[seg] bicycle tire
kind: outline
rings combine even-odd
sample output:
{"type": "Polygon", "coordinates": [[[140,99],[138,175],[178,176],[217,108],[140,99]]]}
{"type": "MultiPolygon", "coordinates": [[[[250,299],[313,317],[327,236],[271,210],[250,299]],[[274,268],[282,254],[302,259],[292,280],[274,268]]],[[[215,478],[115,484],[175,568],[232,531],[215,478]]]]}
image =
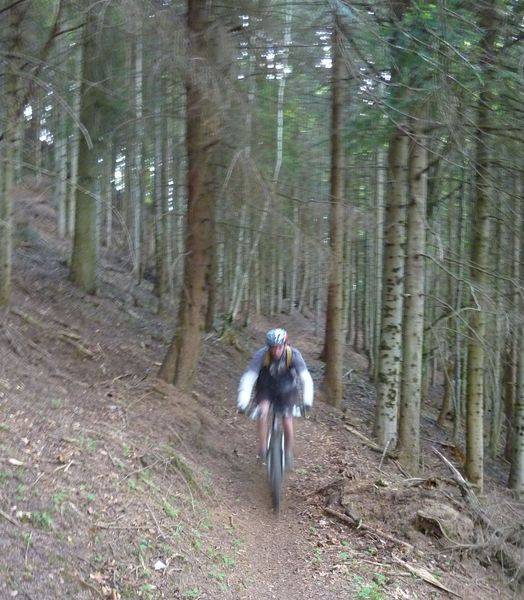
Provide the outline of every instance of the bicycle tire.
{"type": "Polygon", "coordinates": [[[272,431],[269,449],[268,464],[269,478],[271,489],[272,501],[274,510],[278,513],[280,507],[283,479],[283,433],[281,429],[272,431]]]}

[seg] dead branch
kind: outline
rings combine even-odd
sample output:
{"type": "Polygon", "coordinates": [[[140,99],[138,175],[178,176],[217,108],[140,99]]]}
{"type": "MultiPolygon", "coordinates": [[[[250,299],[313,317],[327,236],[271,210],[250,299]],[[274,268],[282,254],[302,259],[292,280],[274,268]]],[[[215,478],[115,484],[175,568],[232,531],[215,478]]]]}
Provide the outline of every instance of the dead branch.
{"type": "Polygon", "coordinates": [[[18,316],[31,325],[38,327],[42,329],[47,329],[44,323],[32,317],[26,313],[20,310],[15,307],[12,307],[11,310],[12,313],[18,316]]]}
{"type": "Polygon", "coordinates": [[[58,337],[61,340],[71,345],[81,354],[89,358],[93,358],[94,354],[86,347],[79,342],[75,341],[76,340],[70,338],[67,332],[59,332],[58,337]]]}
{"type": "Polygon", "coordinates": [[[449,593],[450,594],[457,597],[462,598],[462,596],[450,589],[444,585],[437,579],[426,569],[422,567],[416,567],[409,564],[394,556],[393,555],[393,559],[411,573],[419,577],[431,585],[449,593]]]}
{"type": "Polygon", "coordinates": [[[398,545],[400,545],[411,551],[415,550],[414,546],[395,537],[385,533],[370,526],[363,523],[359,520],[350,515],[341,513],[330,508],[324,508],[324,512],[344,522],[361,530],[366,531],[380,538],[383,538],[398,545]]]}
{"type": "Polygon", "coordinates": [[[385,446],[383,450],[380,462],[378,468],[379,471],[381,471],[382,465],[388,451],[390,447],[393,442],[393,438],[390,438],[388,442],[385,446]]]}
{"type": "Polygon", "coordinates": [[[146,503],[146,506],[154,521],[157,528],[159,534],[162,539],[165,539],[166,537],[162,530],[156,517],[150,506],[146,503]]]}
{"type": "Polygon", "coordinates": [[[492,549],[492,554],[504,568],[507,568],[514,573],[517,580],[522,579],[522,561],[520,557],[514,556],[515,546],[520,546],[512,541],[510,536],[499,529],[483,511],[479,500],[471,488],[471,486],[449,460],[439,452],[436,448],[432,447],[432,451],[449,467],[452,472],[454,481],[456,482],[467,505],[477,519],[493,537],[495,541],[493,544],[489,545],[492,549]]]}
{"type": "Polygon", "coordinates": [[[470,483],[465,480],[465,479],[454,465],[434,447],[432,447],[432,451],[449,467],[453,475],[453,479],[457,484],[464,499],[469,509],[470,509],[476,514],[481,515],[481,511],[480,502],[473,491],[470,483]]]}
{"type": "Polygon", "coordinates": [[[343,478],[338,478],[318,488],[312,492],[306,495],[307,497],[319,495],[324,495],[327,491],[331,491],[338,487],[342,487],[346,480],[343,478]]]}
{"type": "Polygon", "coordinates": [[[14,307],[10,311],[24,320],[31,325],[43,330],[63,341],[71,345],[83,355],[93,359],[94,354],[87,348],[78,341],[80,338],[77,334],[64,330],[59,330],[56,332],[45,323],[34,317],[14,307]]]}
{"type": "MultiPolygon", "coordinates": [[[[383,453],[384,449],[377,444],[355,429],[346,424],[345,423],[344,428],[350,432],[363,442],[367,446],[373,450],[378,452],[383,453]]],[[[386,452],[386,456],[393,456],[391,455],[386,452]]]]}
{"type": "Polygon", "coordinates": [[[20,527],[20,524],[8,514],[4,512],[4,511],[0,509],[0,516],[1,516],[12,524],[16,526],[16,527],[20,527]]]}
{"type": "Polygon", "coordinates": [[[125,526],[121,526],[110,523],[97,522],[92,526],[100,529],[115,530],[134,531],[138,531],[148,529],[150,529],[150,525],[144,525],[138,526],[140,525],[132,526],[133,525],[125,526]]]}

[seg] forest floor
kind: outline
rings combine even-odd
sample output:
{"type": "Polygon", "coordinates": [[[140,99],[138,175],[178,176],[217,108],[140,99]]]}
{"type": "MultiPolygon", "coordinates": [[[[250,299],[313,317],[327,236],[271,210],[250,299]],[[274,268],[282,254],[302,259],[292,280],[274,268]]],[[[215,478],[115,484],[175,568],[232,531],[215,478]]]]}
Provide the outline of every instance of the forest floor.
{"type": "Polygon", "coordinates": [[[296,420],[296,465],[286,482],[283,506],[278,518],[272,513],[263,468],[255,462],[255,423],[235,413],[236,386],[252,351],[261,345],[266,328],[282,324],[305,357],[318,385],[323,365],[317,359],[322,343],[312,320],[300,315],[255,321],[245,330],[206,335],[196,389],[186,396],[155,377],[175,327],[155,314],[156,302],[148,282],[133,287],[128,264],[105,255],[101,261],[99,295],[83,295],[68,282],[67,245],[55,237],[55,214],[48,202],[49,189],[34,186],[19,191],[12,310],[0,315],[0,597],[32,600],[97,598],[286,600],[482,598],[504,600],[523,597],[514,580],[523,575],[499,564],[524,566],[522,548],[508,543],[500,533],[524,524],[524,507],[504,489],[508,464],[498,461],[488,464],[485,492],[478,507],[468,504],[452,470],[431,448],[436,448],[460,470],[448,430],[435,425],[436,406],[425,404],[423,417],[424,467],[419,477],[407,477],[396,461],[370,445],[374,397],[363,357],[349,352],[345,407],[338,411],[317,400],[310,420],[296,420]],[[478,521],[494,525],[500,535],[489,533],[478,521]]]}

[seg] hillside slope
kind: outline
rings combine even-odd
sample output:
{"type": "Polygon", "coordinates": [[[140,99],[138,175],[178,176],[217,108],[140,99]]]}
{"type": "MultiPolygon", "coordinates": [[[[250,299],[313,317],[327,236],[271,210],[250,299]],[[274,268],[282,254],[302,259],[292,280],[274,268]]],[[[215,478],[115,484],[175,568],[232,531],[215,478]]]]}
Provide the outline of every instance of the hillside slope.
{"type": "MultiPolygon", "coordinates": [[[[272,513],[263,472],[254,459],[254,423],[234,413],[235,392],[240,374],[271,323],[261,318],[245,331],[206,336],[198,381],[193,394],[184,395],[154,377],[174,328],[154,314],[155,301],[147,282],[134,289],[124,264],[107,256],[102,259],[100,294],[95,297],[81,294],[67,280],[67,245],[55,238],[54,214],[47,202],[47,190],[26,188],[17,199],[18,230],[12,311],[2,314],[0,337],[0,552],[0,597],[32,599],[157,598],[333,600],[340,598],[444,598],[451,595],[468,599],[522,597],[492,558],[498,540],[480,539],[460,492],[444,462],[428,449],[422,478],[407,478],[395,463],[367,444],[372,410],[372,391],[361,370],[363,359],[350,354],[347,361],[357,370],[348,386],[348,409],[343,413],[317,402],[311,419],[297,423],[297,461],[287,482],[283,509],[277,520],[272,513]],[[360,520],[360,528],[343,521],[350,514],[360,520]]],[[[296,316],[275,323],[286,326],[318,381],[322,366],[316,359],[320,343],[309,320],[296,316]]],[[[524,509],[490,479],[482,513],[503,526],[521,521],[524,509]]],[[[429,443],[445,453],[445,432],[432,428],[429,443]]]]}

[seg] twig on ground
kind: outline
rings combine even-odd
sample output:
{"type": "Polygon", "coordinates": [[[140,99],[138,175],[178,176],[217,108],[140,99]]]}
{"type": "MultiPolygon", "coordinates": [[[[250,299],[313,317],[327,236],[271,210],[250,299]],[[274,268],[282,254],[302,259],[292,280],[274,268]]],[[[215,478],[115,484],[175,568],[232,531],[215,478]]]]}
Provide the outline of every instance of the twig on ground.
{"type": "Polygon", "coordinates": [[[407,487],[417,487],[427,485],[432,485],[436,486],[439,482],[443,483],[454,484],[455,480],[445,477],[430,476],[425,478],[417,477],[412,477],[405,479],[402,483],[407,487]]]}
{"type": "Polygon", "coordinates": [[[432,447],[432,451],[449,467],[452,472],[454,481],[456,482],[459,487],[461,494],[465,500],[469,508],[473,510],[475,513],[480,514],[481,510],[480,503],[478,499],[471,488],[471,484],[467,482],[454,465],[434,447],[432,447]]]}
{"type": "Polygon", "coordinates": [[[47,324],[16,308],[12,308],[11,312],[24,320],[28,323],[45,331],[57,337],[61,340],[71,345],[83,355],[93,359],[94,354],[77,340],[80,339],[78,335],[66,330],[61,330],[57,332],[50,328],[47,324]]]}
{"type": "Polygon", "coordinates": [[[386,454],[389,449],[389,448],[393,441],[393,438],[390,438],[388,442],[384,447],[384,449],[381,458],[378,468],[379,472],[381,472],[382,465],[385,458],[386,454]]]}
{"type": "Polygon", "coordinates": [[[105,597],[100,590],[99,590],[94,586],[80,577],[78,577],[79,581],[86,587],[94,592],[99,596],[102,598],[106,598],[105,597]]]}
{"type": "Polygon", "coordinates": [[[125,466],[122,462],[114,458],[108,448],[106,444],[104,444],[104,448],[111,462],[115,468],[121,468],[125,466]]]}
{"type": "Polygon", "coordinates": [[[387,539],[387,540],[404,547],[411,551],[415,550],[414,546],[395,537],[373,528],[352,517],[327,507],[323,510],[328,514],[346,523],[364,531],[366,531],[381,538],[387,539]]]}
{"type": "Polygon", "coordinates": [[[385,449],[380,446],[352,427],[346,424],[345,423],[344,428],[350,432],[358,438],[371,449],[378,452],[383,453],[389,458],[395,459],[397,457],[396,453],[392,452],[387,452],[388,448],[385,449]]]}
{"type": "Polygon", "coordinates": [[[451,462],[436,449],[432,446],[432,451],[449,467],[452,472],[454,480],[459,487],[462,496],[468,508],[487,531],[493,536],[493,540],[489,543],[485,543],[484,545],[493,549],[492,554],[503,567],[512,572],[516,581],[520,581],[523,577],[522,568],[522,559],[518,543],[514,544],[508,533],[503,531],[497,526],[492,521],[482,508],[480,501],[471,488],[471,484],[465,480],[465,479],[451,462]],[[515,547],[517,548],[518,556],[515,556],[515,547]]]}
{"type": "Polygon", "coordinates": [[[398,460],[393,459],[392,461],[401,473],[405,478],[409,478],[410,476],[410,475],[402,466],[398,460]]]}
{"type": "Polygon", "coordinates": [[[314,496],[323,494],[327,491],[343,485],[347,481],[343,478],[338,478],[324,485],[310,493],[306,497],[314,496]]]}
{"type": "Polygon", "coordinates": [[[77,463],[73,460],[70,461],[65,465],[61,465],[55,468],[54,471],[55,472],[59,471],[60,470],[64,470],[64,472],[67,472],[72,465],[77,463]]]}
{"type": "Polygon", "coordinates": [[[164,539],[165,539],[165,535],[162,530],[155,515],[150,506],[146,503],[146,506],[152,517],[154,521],[158,531],[159,535],[164,539]]]}
{"type": "Polygon", "coordinates": [[[34,481],[30,484],[29,483],[28,489],[29,489],[35,486],[42,477],[46,474],[45,472],[41,472],[34,481]]]}
{"type": "Polygon", "coordinates": [[[126,406],[124,408],[126,412],[130,410],[131,407],[140,402],[149,396],[152,392],[150,391],[135,400],[131,402],[126,406]]]}
{"type": "Polygon", "coordinates": [[[31,531],[27,537],[27,541],[25,551],[24,562],[25,566],[27,566],[28,560],[28,554],[29,548],[31,541],[33,533],[31,531]]]}
{"type": "Polygon", "coordinates": [[[134,475],[136,475],[148,470],[149,469],[155,466],[160,463],[164,463],[168,462],[164,459],[160,459],[160,458],[145,466],[138,469],[136,469],[130,472],[123,477],[123,480],[126,480],[134,475]]]}
{"type": "Polygon", "coordinates": [[[392,558],[399,564],[405,568],[411,573],[419,577],[431,585],[449,593],[450,594],[457,597],[462,598],[462,596],[444,585],[439,581],[426,569],[422,567],[415,567],[403,561],[397,557],[393,556],[392,558]]]}
{"type": "Polygon", "coordinates": [[[124,530],[137,531],[150,528],[150,525],[123,526],[116,525],[111,523],[105,523],[97,522],[99,523],[94,523],[94,527],[102,529],[115,530],[124,530]]]}
{"type": "Polygon", "coordinates": [[[16,526],[16,527],[20,527],[20,524],[8,514],[4,512],[4,511],[0,509],[0,515],[12,524],[16,526]]]}
{"type": "Polygon", "coordinates": [[[94,358],[94,353],[90,351],[87,347],[73,339],[70,339],[69,335],[61,331],[58,336],[59,339],[71,345],[81,354],[89,358],[94,358]]]}
{"type": "Polygon", "coordinates": [[[119,380],[133,375],[132,371],[128,373],[125,373],[120,375],[113,378],[109,384],[109,387],[111,387],[115,382],[119,380]]]}

